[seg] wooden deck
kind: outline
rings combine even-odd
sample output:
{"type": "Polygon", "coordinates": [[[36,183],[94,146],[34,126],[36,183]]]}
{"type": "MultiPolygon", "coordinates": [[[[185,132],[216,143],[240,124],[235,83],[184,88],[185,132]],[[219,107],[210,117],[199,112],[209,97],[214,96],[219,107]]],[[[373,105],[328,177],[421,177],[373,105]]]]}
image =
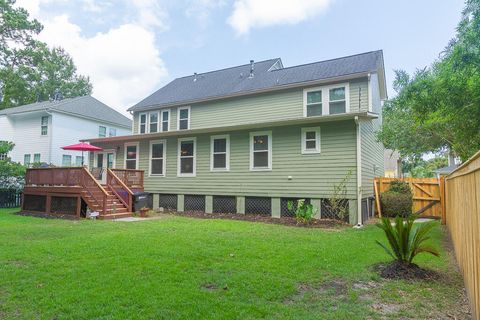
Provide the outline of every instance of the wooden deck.
{"type": "Polygon", "coordinates": [[[80,218],[87,207],[92,211],[99,212],[99,219],[111,219],[132,216],[134,192],[143,191],[144,172],[140,170],[106,169],[106,184],[101,185],[85,167],[63,167],[61,168],[43,168],[27,169],[22,204],[22,211],[27,212],[66,215],[74,215],[80,218]]]}

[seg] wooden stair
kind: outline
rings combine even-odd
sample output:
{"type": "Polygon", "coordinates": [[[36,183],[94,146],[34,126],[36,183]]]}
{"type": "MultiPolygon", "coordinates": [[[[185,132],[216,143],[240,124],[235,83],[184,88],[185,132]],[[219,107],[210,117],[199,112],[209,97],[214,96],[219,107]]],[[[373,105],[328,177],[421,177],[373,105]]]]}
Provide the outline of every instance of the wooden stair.
{"type": "MultiPolygon", "coordinates": [[[[104,185],[102,186],[107,193],[106,208],[106,213],[99,216],[99,219],[105,220],[132,217],[133,215],[117,196],[113,192],[108,185],[104,185]]],[[[96,211],[100,212],[104,209],[99,205],[98,205],[91,195],[86,191],[82,191],[82,197],[92,211],[96,211]]]]}

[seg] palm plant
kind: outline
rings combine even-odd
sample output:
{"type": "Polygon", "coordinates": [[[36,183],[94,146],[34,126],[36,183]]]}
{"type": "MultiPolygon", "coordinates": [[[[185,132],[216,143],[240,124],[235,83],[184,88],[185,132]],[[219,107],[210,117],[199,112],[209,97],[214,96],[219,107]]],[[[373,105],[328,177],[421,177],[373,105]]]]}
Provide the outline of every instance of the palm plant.
{"type": "Polygon", "coordinates": [[[382,218],[381,223],[377,223],[377,226],[385,232],[390,247],[388,247],[377,240],[376,242],[394,259],[403,264],[411,264],[416,255],[423,252],[429,253],[436,256],[439,256],[439,252],[434,248],[425,244],[426,240],[430,239],[429,233],[435,225],[432,223],[422,223],[414,227],[414,223],[416,219],[416,215],[412,215],[405,219],[399,216],[394,219],[395,223],[393,226],[389,218],[382,218]]]}

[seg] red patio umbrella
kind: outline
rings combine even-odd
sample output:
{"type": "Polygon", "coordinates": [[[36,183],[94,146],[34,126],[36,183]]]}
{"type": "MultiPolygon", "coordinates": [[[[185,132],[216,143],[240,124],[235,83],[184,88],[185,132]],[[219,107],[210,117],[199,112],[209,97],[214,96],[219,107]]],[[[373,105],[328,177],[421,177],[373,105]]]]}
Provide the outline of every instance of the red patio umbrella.
{"type": "Polygon", "coordinates": [[[84,142],[80,142],[82,143],[79,143],[67,146],[62,147],[62,149],[67,150],[82,151],[82,167],[84,164],[84,159],[83,152],[86,151],[102,151],[103,149],[99,147],[94,146],[84,142]]]}

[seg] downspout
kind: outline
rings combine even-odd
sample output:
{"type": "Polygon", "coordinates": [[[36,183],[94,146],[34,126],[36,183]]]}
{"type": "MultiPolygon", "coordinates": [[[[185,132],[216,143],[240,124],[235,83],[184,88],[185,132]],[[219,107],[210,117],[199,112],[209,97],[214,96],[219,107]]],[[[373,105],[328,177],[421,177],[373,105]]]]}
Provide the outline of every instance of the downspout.
{"type": "Polygon", "coordinates": [[[361,147],[360,122],[358,116],[355,116],[354,120],[356,125],[356,163],[357,169],[356,167],[357,176],[356,181],[357,179],[357,226],[362,226],[362,211],[361,213],[362,205],[362,188],[361,157],[361,147]]]}
{"type": "Polygon", "coordinates": [[[47,128],[49,136],[49,147],[48,164],[52,164],[52,159],[53,147],[52,143],[53,137],[53,115],[49,110],[51,109],[47,108],[46,107],[45,111],[49,116],[50,123],[47,123],[48,127],[47,128]]]}

